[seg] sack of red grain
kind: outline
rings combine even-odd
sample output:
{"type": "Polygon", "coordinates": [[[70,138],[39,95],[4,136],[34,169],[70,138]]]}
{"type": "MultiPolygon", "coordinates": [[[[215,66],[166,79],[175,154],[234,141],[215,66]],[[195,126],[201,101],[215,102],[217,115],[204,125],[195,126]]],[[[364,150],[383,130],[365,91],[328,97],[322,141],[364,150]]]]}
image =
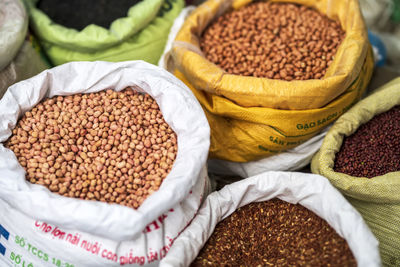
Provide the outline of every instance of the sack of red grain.
{"type": "Polygon", "coordinates": [[[348,200],[361,214],[366,222],[380,242],[380,252],[384,266],[398,266],[400,262],[400,156],[400,78],[397,78],[374,91],[367,97],[358,103],[335,122],[327,134],[318,153],[313,157],[311,167],[312,172],[325,176],[337,189],[341,191],[348,200]]]}
{"type": "Polygon", "coordinates": [[[0,265],[43,266],[101,266],[142,265],[155,266],[167,253],[173,240],[193,218],[209,189],[206,162],[209,145],[209,126],[200,105],[187,87],[168,72],[145,62],[133,61],[117,63],[97,62],[75,62],[62,65],[11,86],[0,101],[0,239],[0,265]]]}
{"type": "Polygon", "coordinates": [[[191,223],[176,239],[167,256],[160,263],[161,267],[196,266],[329,266],[380,266],[380,259],[377,242],[360,215],[326,179],[318,175],[291,172],[267,172],[226,186],[220,190],[209,195],[191,223]]]}

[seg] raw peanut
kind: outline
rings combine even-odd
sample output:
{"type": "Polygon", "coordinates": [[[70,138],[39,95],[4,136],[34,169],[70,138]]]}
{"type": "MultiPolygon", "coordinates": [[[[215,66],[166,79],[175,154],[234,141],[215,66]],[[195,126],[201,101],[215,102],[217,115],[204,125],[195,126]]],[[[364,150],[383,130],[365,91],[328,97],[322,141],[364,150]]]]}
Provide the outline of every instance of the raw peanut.
{"type": "Polygon", "coordinates": [[[273,79],[294,80],[319,79],[323,78],[336,53],[338,47],[345,37],[345,33],[341,28],[340,23],[330,19],[326,16],[311,8],[290,3],[265,2],[261,1],[252,3],[237,10],[226,13],[218,18],[206,28],[201,37],[200,46],[207,59],[219,66],[228,73],[237,75],[261,77],[273,79]],[[295,71],[288,71],[289,66],[296,66],[295,71]]]}
{"type": "Polygon", "coordinates": [[[111,90],[88,94],[79,94],[71,96],[60,96],[44,100],[27,113],[18,122],[13,134],[5,144],[9,148],[14,151],[19,161],[27,172],[26,179],[30,182],[46,186],[52,191],[61,195],[83,199],[117,203],[137,209],[147,197],[158,189],[164,179],[170,171],[177,152],[177,140],[176,135],[164,120],[161,112],[155,100],[149,94],[141,94],[128,87],[119,93],[111,90]],[[153,145],[157,140],[157,146],[153,145]]]}

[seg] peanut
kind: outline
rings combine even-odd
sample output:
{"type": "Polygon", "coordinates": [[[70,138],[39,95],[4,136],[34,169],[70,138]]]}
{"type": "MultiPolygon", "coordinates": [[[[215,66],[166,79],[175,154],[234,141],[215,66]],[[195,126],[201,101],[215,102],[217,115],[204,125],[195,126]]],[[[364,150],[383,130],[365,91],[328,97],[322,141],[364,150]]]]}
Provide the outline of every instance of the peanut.
{"type": "Polygon", "coordinates": [[[118,92],[109,90],[96,93],[61,96],[45,99],[22,117],[5,145],[13,151],[21,164],[27,172],[26,179],[30,182],[46,186],[53,192],[65,196],[73,197],[82,199],[116,203],[133,208],[138,208],[149,195],[158,190],[161,183],[170,171],[177,152],[177,139],[176,135],[165,121],[156,101],[149,95],[139,93],[130,88],[118,92]],[[162,142],[156,144],[150,140],[156,140],[161,138],[162,142]],[[169,157],[154,157],[161,154],[169,157]],[[159,168],[164,171],[158,173],[159,168]]]}
{"type": "Polygon", "coordinates": [[[345,34],[338,22],[331,19],[315,10],[305,6],[288,3],[254,2],[238,10],[229,12],[219,17],[205,29],[200,42],[200,46],[207,59],[231,74],[277,79],[289,81],[294,80],[322,79],[333,60],[338,47],[344,38],[345,34]]]}

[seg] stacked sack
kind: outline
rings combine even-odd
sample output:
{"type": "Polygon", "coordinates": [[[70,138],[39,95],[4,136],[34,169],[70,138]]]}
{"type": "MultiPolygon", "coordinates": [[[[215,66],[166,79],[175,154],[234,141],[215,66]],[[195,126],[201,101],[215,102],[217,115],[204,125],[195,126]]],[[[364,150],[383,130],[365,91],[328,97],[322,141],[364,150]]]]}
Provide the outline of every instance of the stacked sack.
{"type": "Polygon", "coordinates": [[[91,24],[80,30],[69,28],[53,22],[44,12],[37,7],[38,0],[25,0],[29,13],[32,27],[51,62],[55,65],[61,64],[72,61],[88,61],[101,60],[113,62],[131,60],[143,60],[151,63],[156,64],[161,55],[168,37],[169,30],[175,19],[179,14],[184,5],[184,0],[144,0],[137,3],[126,11],[127,15],[126,17],[119,18],[112,22],[108,29],[97,25],[91,24]]]}
{"type": "MultiPolygon", "coordinates": [[[[249,165],[240,167],[246,168],[255,161],[259,165],[269,157],[297,147],[318,134],[361,98],[370,79],[373,69],[373,60],[363,19],[356,0],[331,6],[328,1],[308,1],[296,0],[288,2],[309,6],[339,22],[345,33],[344,37],[325,73],[302,80],[296,80],[288,76],[286,70],[281,73],[278,69],[273,76],[270,72],[263,76],[262,71],[257,70],[250,74],[243,70],[252,70],[249,66],[243,67],[240,75],[230,73],[210,61],[210,57],[206,58],[203,40],[207,27],[224,13],[251,5],[250,1],[232,1],[210,0],[202,4],[187,17],[173,43],[172,48],[165,58],[165,67],[188,85],[202,105],[211,127],[211,137],[210,158],[219,160],[219,165],[225,161],[228,165],[237,162],[249,165]]],[[[208,46],[218,51],[223,57],[216,60],[232,69],[239,63],[234,60],[247,55],[240,54],[245,50],[233,53],[217,43],[208,46]],[[235,63],[225,63],[230,60],[235,63]]],[[[318,50],[301,50],[297,64],[302,64],[301,58],[305,55],[318,54],[318,50]]],[[[258,37],[248,33],[254,42],[258,37]]],[[[243,46],[255,46],[251,42],[243,46]]],[[[292,159],[293,165],[299,162],[292,159]]],[[[261,168],[258,173],[267,170],[261,168]]],[[[284,168],[293,169],[292,165],[284,168]]],[[[241,38],[247,37],[245,32],[241,38]]],[[[281,165],[275,169],[283,169],[281,165]]],[[[279,26],[278,31],[273,33],[279,35],[279,26]]],[[[309,161],[311,155],[306,155],[309,161]]],[[[256,46],[253,50],[260,50],[256,46]]],[[[226,28],[232,27],[224,24],[226,28]]],[[[271,54],[265,51],[265,55],[271,54]]],[[[269,1],[275,3],[280,1],[269,1]]]]}
{"type": "Polygon", "coordinates": [[[361,214],[368,225],[379,241],[381,255],[384,266],[400,266],[400,193],[399,136],[400,128],[399,123],[400,109],[400,78],[398,78],[383,86],[358,103],[338,119],[328,132],[318,153],[312,158],[311,172],[325,176],[348,200],[361,214]],[[387,112],[398,112],[386,115],[387,112]]]}
{"type": "Polygon", "coordinates": [[[34,48],[31,36],[27,34],[28,24],[28,17],[22,2],[19,0],[7,0],[0,2],[0,21],[3,21],[0,25],[0,98],[4,94],[5,90],[11,85],[19,81],[35,75],[46,68],[46,65],[34,48]]]}

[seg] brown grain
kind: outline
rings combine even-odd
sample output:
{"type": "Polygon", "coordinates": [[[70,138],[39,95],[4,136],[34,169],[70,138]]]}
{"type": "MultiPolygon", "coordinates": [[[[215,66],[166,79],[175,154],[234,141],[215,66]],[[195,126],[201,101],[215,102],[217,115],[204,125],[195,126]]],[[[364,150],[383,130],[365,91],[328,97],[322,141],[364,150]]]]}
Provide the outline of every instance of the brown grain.
{"type": "Polygon", "coordinates": [[[213,233],[191,266],[341,266],[356,266],[356,262],[345,240],[338,235],[332,227],[325,221],[309,210],[300,205],[291,204],[278,199],[274,199],[269,201],[249,204],[239,209],[218,224],[213,233]]]}

